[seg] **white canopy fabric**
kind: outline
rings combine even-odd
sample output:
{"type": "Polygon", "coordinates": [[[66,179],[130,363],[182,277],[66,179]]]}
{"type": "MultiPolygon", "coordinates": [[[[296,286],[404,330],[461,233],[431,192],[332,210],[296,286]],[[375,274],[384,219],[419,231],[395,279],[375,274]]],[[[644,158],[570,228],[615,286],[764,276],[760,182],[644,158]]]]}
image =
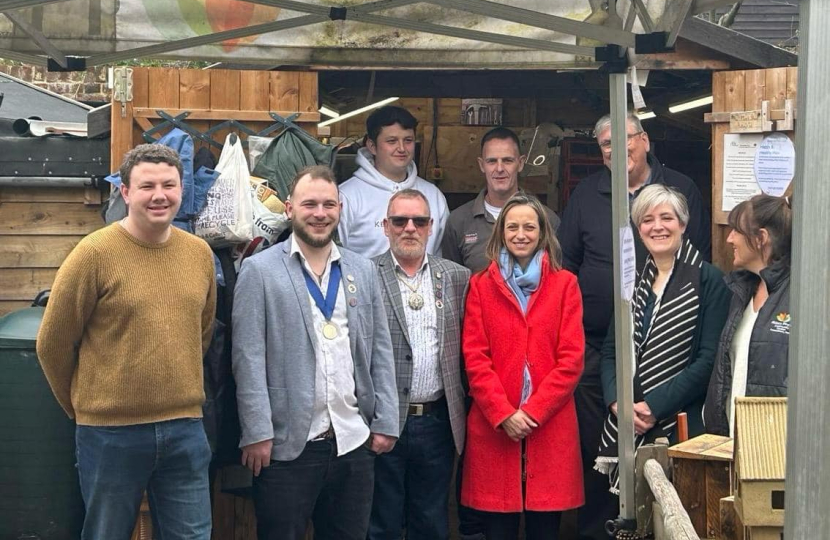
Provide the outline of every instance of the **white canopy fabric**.
{"type": "Polygon", "coordinates": [[[17,59],[44,54],[63,62],[62,54],[87,57],[87,66],[141,57],[183,58],[191,60],[298,65],[320,68],[399,67],[414,69],[457,68],[541,68],[560,69],[597,67],[592,48],[609,43],[633,48],[635,32],[665,31],[674,37],[686,16],[732,2],[721,0],[618,0],[616,9],[607,9],[607,0],[365,0],[223,0],[0,0],[0,40],[0,57],[17,59]]]}

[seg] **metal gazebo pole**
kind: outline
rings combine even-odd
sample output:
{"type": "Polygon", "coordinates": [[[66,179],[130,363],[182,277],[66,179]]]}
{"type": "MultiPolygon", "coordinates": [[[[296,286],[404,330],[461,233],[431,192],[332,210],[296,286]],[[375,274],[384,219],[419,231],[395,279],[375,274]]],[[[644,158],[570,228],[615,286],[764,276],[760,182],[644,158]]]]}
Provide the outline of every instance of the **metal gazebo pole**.
{"type": "Polygon", "coordinates": [[[827,458],[830,447],[830,364],[827,354],[830,349],[830,218],[830,184],[827,180],[827,172],[830,168],[830,155],[827,151],[830,128],[827,117],[830,107],[827,89],[830,84],[830,64],[827,53],[830,48],[830,4],[824,0],[802,0],[800,7],[800,45],[797,100],[798,114],[796,129],[796,168],[794,192],[791,285],[791,306],[792,330],[790,338],[789,367],[785,534],[786,540],[810,540],[829,537],[830,525],[830,465],[827,458]]]}
{"type": "Polygon", "coordinates": [[[617,439],[619,462],[620,516],[623,521],[619,523],[624,529],[633,528],[636,514],[635,499],[633,402],[633,323],[630,294],[626,294],[623,279],[626,275],[630,278],[633,263],[633,242],[624,242],[625,237],[632,239],[630,226],[627,159],[627,90],[625,73],[611,73],[610,78],[610,99],[612,158],[611,168],[612,186],[612,210],[613,230],[608,232],[613,235],[614,267],[614,316],[615,326],[618,433],[617,439]]]}

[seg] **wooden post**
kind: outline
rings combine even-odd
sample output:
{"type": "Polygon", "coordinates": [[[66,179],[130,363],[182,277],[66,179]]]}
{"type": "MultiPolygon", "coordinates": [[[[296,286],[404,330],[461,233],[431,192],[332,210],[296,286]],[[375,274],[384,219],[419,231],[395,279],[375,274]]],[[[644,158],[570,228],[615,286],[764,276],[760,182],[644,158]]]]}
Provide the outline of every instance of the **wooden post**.
{"type": "Polygon", "coordinates": [[[667,540],[701,540],[694,528],[673,487],[666,477],[663,467],[655,460],[648,460],[644,467],[644,475],[660,507],[663,518],[663,531],[667,540]]]}

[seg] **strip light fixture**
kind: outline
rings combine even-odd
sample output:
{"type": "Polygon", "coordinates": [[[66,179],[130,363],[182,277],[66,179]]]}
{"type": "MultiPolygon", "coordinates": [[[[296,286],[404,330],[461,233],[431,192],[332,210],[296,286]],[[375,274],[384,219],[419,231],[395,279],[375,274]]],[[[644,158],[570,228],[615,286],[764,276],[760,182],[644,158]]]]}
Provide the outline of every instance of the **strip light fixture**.
{"type": "Polygon", "coordinates": [[[646,111],[638,112],[637,114],[637,118],[642,121],[643,120],[652,119],[656,117],[656,115],[653,111],[649,110],[644,110],[646,111]]]}
{"type": "Polygon", "coordinates": [[[324,105],[318,109],[318,112],[331,118],[336,118],[340,116],[339,112],[324,105]]]}
{"type": "Polygon", "coordinates": [[[674,114],[680,112],[699,107],[713,104],[713,96],[711,95],[701,97],[677,103],[673,104],[669,106],[669,112],[674,114]]]}
{"type": "Polygon", "coordinates": [[[401,98],[398,97],[391,97],[377,102],[352,111],[343,114],[322,122],[317,125],[319,127],[324,127],[348,118],[358,115],[362,113],[389,104],[401,98]]]}

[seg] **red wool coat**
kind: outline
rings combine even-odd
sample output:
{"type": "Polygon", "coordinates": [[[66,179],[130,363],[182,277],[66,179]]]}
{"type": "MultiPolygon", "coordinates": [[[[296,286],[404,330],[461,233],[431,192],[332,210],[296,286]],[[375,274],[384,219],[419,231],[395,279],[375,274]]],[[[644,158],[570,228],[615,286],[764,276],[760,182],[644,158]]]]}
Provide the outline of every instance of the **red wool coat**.
{"type": "Polygon", "coordinates": [[[463,333],[463,351],[473,404],[468,417],[462,488],[462,503],[476,509],[494,512],[558,511],[582,506],[584,499],[579,435],[573,395],[583,369],[584,341],[581,294],[575,276],[567,271],[551,271],[545,256],[539,289],[531,295],[526,316],[501,275],[497,264],[492,262],[488,269],[472,278],[467,299],[463,333]],[[534,390],[522,409],[540,425],[526,439],[526,494],[523,502],[521,442],[513,442],[499,425],[518,409],[521,396],[524,363],[527,357],[534,390]]]}

